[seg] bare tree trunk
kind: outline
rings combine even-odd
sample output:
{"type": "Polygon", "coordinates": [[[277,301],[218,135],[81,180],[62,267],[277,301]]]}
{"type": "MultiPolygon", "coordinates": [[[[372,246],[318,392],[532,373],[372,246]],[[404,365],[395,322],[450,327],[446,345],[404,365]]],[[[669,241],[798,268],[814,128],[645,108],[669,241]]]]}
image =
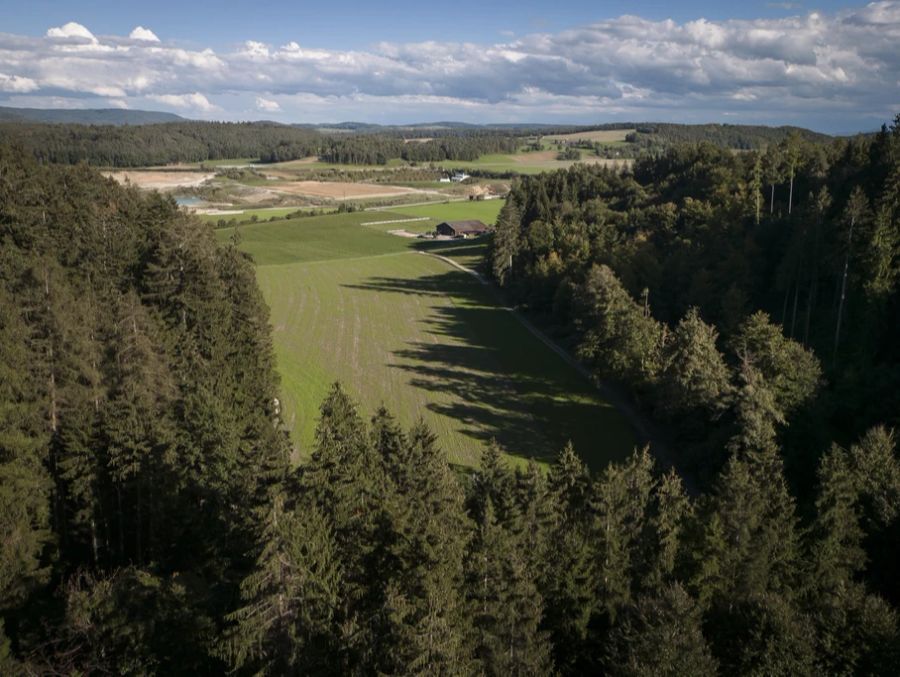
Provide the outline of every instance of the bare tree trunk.
{"type": "Polygon", "coordinates": [[[848,237],[847,247],[841,283],[836,325],[833,350],[833,362],[837,365],[837,353],[839,344],[843,310],[846,296],[846,286],[848,275],[850,252],[852,241],[852,236],[855,223],[855,216],[851,221],[848,237]]]}
{"type": "Polygon", "coordinates": [[[755,209],[755,217],[756,225],[758,226],[760,222],[760,200],[761,196],[758,187],[755,191],[756,195],[755,196],[755,200],[756,204],[755,209]]]}
{"type": "Polygon", "coordinates": [[[792,166],[790,177],[789,197],[788,214],[790,215],[792,212],[792,197],[793,193],[794,171],[792,166]]]}
{"type": "Polygon", "coordinates": [[[793,303],[792,317],[790,335],[791,338],[794,338],[797,315],[800,278],[798,274],[798,278],[796,283],[795,288],[793,303]]]}
{"type": "Polygon", "coordinates": [[[770,215],[774,213],[774,205],[775,189],[775,185],[774,181],[771,185],[770,204],[770,215]]]}

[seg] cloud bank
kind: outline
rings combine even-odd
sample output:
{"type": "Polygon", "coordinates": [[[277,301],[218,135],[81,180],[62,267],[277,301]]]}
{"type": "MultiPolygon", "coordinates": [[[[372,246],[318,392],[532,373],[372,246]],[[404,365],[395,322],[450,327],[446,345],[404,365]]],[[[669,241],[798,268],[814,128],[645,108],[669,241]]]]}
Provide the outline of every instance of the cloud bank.
{"type": "Polygon", "coordinates": [[[48,29],[42,38],[0,33],[0,100],[20,106],[50,99],[70,101],[73,107],[104,105],[162,107],[199,117],[246,120],[263,114],[288,121],[363,119],[385,122],[425,120],[598,122],[611,119],[699,121],[798,122],[834,129],[870,128],[900,111],[900,0],[885,0],[831,14],[812,13],[779,19],[673,22],[625,16],[555,33],[536,33],[497,44],[427,42],[407,43],[379,42],[364,50],[341,51],[290,43],[277,46],[255,38],[226,50],[187,48],[159,37],[150,29],[139,25],[127,36],[98,36],[76,21],[48,29]]]}

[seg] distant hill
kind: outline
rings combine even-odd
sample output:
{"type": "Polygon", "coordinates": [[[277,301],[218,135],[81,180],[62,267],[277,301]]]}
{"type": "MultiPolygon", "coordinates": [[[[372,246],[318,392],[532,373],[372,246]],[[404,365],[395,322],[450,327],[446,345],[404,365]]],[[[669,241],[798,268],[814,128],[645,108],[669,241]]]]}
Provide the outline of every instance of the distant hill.
{"type": "Polygon", "coordinates": [[[0,107],[0,122],[29,122],[61,124],[110,125],[118,126],[123,125],[140,125],[186,121],[183,117],[176,114],[156,111],[113,109],[47,109],[0,107]]]}
{"type": "Polygon", "coordinates": [[[402,137],[418,136],[425,132],[432,135],[462,134],[476,132],[498,132],[516,136],[559,134],[611,130],[636,130],[630,141],[646,148],[676,143],[694,143],[706,141],[725,147],[740,149],[760,148],[772,143],[777,143],[794,132],[810,143],[827,143],[833,136],[794,126],[773,126],[711,123],[703,124],[690,124],[647,122],[620,122],[590,125],[531,123],[487,123],[479,125],[452,121],[442,121],[389,125],[346,121],[338,123],[294,123],[293,127],[315,130],[326,135],[344,133],[398,135],[402,137]]]}

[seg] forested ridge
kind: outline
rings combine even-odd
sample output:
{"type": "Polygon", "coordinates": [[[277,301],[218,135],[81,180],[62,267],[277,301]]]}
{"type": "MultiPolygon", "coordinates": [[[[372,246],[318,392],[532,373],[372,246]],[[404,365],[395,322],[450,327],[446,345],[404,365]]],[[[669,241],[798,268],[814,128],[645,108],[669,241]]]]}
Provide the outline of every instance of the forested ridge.
{"type": "Polygon", "coordinates": [[[515,152],[519,141],[504,133],[476,130],[461,130],[440,134],[431,140],[407,142],[399,134],[323,134],[313,130],[269,123],[185,122],[125,126],[0,122],[0,140],[22,149],[41,162],[68,164],[84,163],[106,167],[135,167],[244,158],[258,159],[263,162],[277,162],[318,156],[325,161],[350,164],[385,164],[392,159],[402,159],[412,162],[451,160],[473,161],[486,152],[515,152]]]}
{"type": "Polygon", "coordinates": [[[707,145],[677,147],[624,173],[584,167],[519,180],[499,219],[489,262],[500,286],[547,326],[553,324],[601,378],[617,380],[672,432],[674,452],[700,479],[700,493],[688,493],[675,470],[658,468],[650,449],[592,476],[570,446],[549,467],[510,468],[494,446],[471,474],[453,470],[424,423],[403,431],[388,411],[361,412],[338,384],[325,399],[309,461],[293,468],[281,423],[268,316],[249,260],[233,245],[218,248],[210,231],[165,198],[119,186],[88,168],[41,164],[19,151],[0,149],[0,613],[0,670],[5,674],[354,674],[893,675],[900,664],[897,584],[900,472],[896,446],[897,302],[900,123],[872,138],[812,147],[793,137],[763,154],[735,154],[707,145]]]}
{"type": "Polygon", "coordinates": [[[327,162],[355,165],[363,164],[382,165],[397,159],[412,163],[451,161],[471,162],[486,154],[517,152],[528,137],[589,129],[638,129],[627,136],[629,143],[613,147],[597,146],[602,151],[615,148],[615,157],[656,155],[677,144],[705,141],[724,148],[755,149],[783,142],[790,134],[810,143],[826,143],[830,137],[799,128],[734,125],[694,125],[621,123],[588,127],[534,129],[467,126],[447,129],[378,127],[359,133],[323,133],[313,128],[290,126],[267,122],[232,123],[189,121],[121,126],[0,121],[0,141],[22,149],[41,162],[68,164],[84,163],[104,167],[136,167],[245,158],[258,159],[263,163],[281,162],[317,156],[327,162]]]}

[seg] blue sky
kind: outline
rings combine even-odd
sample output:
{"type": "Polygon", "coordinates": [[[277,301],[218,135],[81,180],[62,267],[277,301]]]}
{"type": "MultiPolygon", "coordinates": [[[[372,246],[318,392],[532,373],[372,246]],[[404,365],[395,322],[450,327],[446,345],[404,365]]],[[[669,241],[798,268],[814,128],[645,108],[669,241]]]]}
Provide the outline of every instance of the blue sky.
{"type": "Polygon", "coordinates": [[[593,1],[461,0],[369,2],[357,0],[306,1],[300,0],[266,0],[255,2],[217,2],[209,0],[139,2],[99,0],[64,2],[53,0],[1,1],[0,6],[0,25],[5,32],[42,36],[49,27],[76,21],[89,27],[95,34],[127,34],[136,24],[151,27],[158,35],[186,43],[223,47],[250,39],[284,43],[294,41],[324,48],[359,49],[381,41],[419,42],[428,40],[445,41],[491,42],[508,38],[508,31],[518,35],[541,31],[556,31],[630,14],[656,20],[671,19],[681,22],[704,18],[709,20],[775,18],[807,11],[835,11],[848,3],[831,0],[806,4],[799,2],[733,2],[699,1],[677,2],[593,1]]]}
{"type": "Polygon", "coordinates": [[[335,0],[328,2],[144,2],[0,0],[0,105],[48,107],[119,107],[160,109],[204,119],[274,119],[287,122],[359,120],[388,123],[454,119],[475,122],[536,121],[586,123],[625,120],[662,120],[799,124],[827,131],[845,132],[875,128],[900,111],[900,0],[887,0],[866,4],[839,2],[569,2],[485,1],[372,3],[335,0]]]}

